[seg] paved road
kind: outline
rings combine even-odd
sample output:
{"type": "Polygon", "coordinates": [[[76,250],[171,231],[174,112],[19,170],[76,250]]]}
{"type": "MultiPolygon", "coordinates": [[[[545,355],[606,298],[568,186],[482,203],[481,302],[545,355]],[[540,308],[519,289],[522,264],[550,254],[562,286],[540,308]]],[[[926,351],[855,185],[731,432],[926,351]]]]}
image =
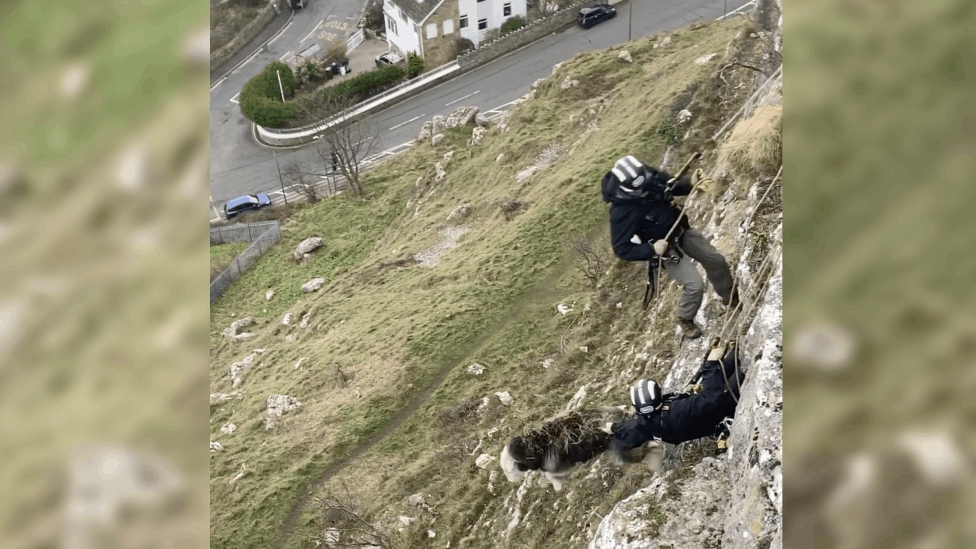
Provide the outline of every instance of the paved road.
{"type": "MultiPolygon", "coordinates": [[[[551,35],[517,52],[472,71],[375,115],[374,119],[381,130],[378,151],[399,149],[415,137],[423,123],[438,114],[447,115],[459,106],[476,105],[487,114],[502,112],[516,99],[528,92],[533,81],[551,74],[552,66],[571,57],[578,52],[603,49],[628,41],[628,4],[620,3],[617,17],[587,30],[576,27],[555,35],[551,35]]],[[[235,74],[237,85],[230,78],[211,94],[212,101],[211,136],[212,141],[211,188],[213,199],[218,206],[228,199],[244,193],[263,192],[280,193],[277,165],[271,150],[256,143],[251,136],[251,125],[240,113],[235,103],[229,108],[218,103],[222,97],[227,103],[247,78],[235,74]]],[[[634,38],[677,29],[701,20],[713,20],[722,16],[725,9],[731,11],[746,4],[749,0],[634,0],[632,34],[634,38]]],[[[320,162],[311,145],[277,152],[277,160],[281,167],[294,161],[316,169],[320,162]]],[[[254,71],[268,61],[256,63],[254,71]]]]}

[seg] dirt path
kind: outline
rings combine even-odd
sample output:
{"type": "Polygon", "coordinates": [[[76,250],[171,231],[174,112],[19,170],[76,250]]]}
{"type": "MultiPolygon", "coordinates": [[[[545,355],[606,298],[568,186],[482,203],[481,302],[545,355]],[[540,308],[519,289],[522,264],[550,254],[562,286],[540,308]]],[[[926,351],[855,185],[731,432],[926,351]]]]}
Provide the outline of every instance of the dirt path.
{"type": "MultiPolygon", "coordinates": [[[[443,382],[452,370],[461,365],[461,360],[448,365],[439,370],[431,383],[427,386],[404,408],[397,412],[383,428],[367,437],[344,456],[327,467],[314,479],[303,484],[299,489],[299,496],[289,511],[280,529],[274,544],[274,549],[282,549],[293,536],[298,520],[311,501],[314,495],[319,492],[327,481],[343,469],[353,460],[361,456],[395,430],[429,400],[433,393],[443,382]]],[[[539,281],[525,292],[525,297],[512,306],[506,314],[500,315],[501,320],[488,327],[468,344],[460,349],[461,356],[468,357],[481,346],[510,325],[528,303],[537,300],[539,295],[544,295],[554,287],[555,281],[565,274],[566,270],[572,268],[571,257],[562,261],[553,274],[539,281]]]]}

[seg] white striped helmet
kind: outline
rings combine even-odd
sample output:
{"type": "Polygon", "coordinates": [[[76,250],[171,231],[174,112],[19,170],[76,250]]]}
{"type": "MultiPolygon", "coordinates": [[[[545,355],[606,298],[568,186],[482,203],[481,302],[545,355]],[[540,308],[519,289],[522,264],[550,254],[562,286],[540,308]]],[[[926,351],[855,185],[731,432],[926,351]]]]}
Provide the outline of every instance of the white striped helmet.
{"type": "Polygon", "coordinates": [[[646,166],[632,155],[628,155],[617,160],[611,171],[620,183],[621,189],[629,193],[637,192],[646,180],[644,169],[646,166]]]}
{"type": "Polygon", "coordinates": [[[640,379],[631,389],[630,394],[632,403],[639,414],[648,414],[659,409],[662,405],[662,390],[658,383],[652,380],[640,379]]]}

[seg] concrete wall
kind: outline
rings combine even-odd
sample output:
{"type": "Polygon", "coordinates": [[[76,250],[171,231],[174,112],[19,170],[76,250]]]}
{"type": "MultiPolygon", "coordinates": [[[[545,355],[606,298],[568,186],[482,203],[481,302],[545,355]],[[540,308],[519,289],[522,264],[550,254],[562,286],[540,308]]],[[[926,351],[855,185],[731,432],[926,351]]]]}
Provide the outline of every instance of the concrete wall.
{"type": "MultiPolygon", "coordinates": [[[[546,35],[571,25],[575,24],[579,8],[593,2],[585,0],[562,9],[544,20],[540,20],[496,40],[482,45],[477,49],[458,57],[457,60],[463,71],[479,66],[537,40],[546,35]]],[[[513,11],[515,6],[513,1],[513,11]]]]}
{"type": "Polygon", "coordinates": [[[456,54],[455,43],[460,36],[458,25],[458,2],[445,1],[429,16],[421,29],[423,33],[423,55],[426,68],[435,68],[453,60],[456,54]],[[427,38],[428,28],[431,24],[436,25],[437,36],[433,38],[427,38]],[[449,34],[444,34],[444,21],[449,21],[454,30],[449,34]]]}
{"type": "MultiPolygon", "coordinates": [[[[251,40],[259,33],[278,15],[274,9],[270,1],[259,13],[255,19],[250,23],[228,43],[210,55],[210,63],[211,71],[216,70],[238,52],[251,40]]],[[[286,0],[277,0],[279,9],[282,11],[282,16],[287,17],[287,11],[288,9],[286,0]]]]}

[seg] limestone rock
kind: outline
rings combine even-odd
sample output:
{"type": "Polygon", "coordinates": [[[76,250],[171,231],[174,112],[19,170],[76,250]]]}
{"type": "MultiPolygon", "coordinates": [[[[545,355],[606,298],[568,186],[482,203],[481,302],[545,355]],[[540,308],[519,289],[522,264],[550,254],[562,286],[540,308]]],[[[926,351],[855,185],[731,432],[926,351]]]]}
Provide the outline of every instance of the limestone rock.
{"type": "Polygon", "coordinates": [[[444,141],[445,137],[443,133],[436,133],[431,139],[431,143],[434,147],[439,145],[444,141]]]}
{"type": "Polygon", "coordinates": [[[660,43],[661,47],[669,46],[672,42],[672,38],[670,36],[666,36],[660,43]]]}
{"type": "Polygon", "coordinates": [[[475,122],[477,126],[482,127],[486,127],[489,125],[490,121],[484,114],[478,113],[475,118],[475,122]]]}
{"type": "Polygon", "coordinates": [[[221,425],[220,431],[225,434],[231,434],[235,432],[237,428],[237,426],[231,423],[227,423],[222,426],[221,425]]]}
{"type": "Polygon", "coordinates": [[[265,294],[265,297],[266,301],[270,301],[273,296],[274,296],[275,292],[273,289],[269,289],[265,294]]]}
{"type": "Polygon", "coordinates": [[[266,429],[271,430],[275,429],[277,425],[277,420],[285,413],[297,411],[303,404],[290,396],[277,394],[270,394],[267,400],[267,406],[266,429]]]}
{"type": "Polygon", "coordinates": [[[441,181],[447,175],[446,172],[439,162],[435,164],[435,176],[434,180],[437,182],[441,181]]]}
{"type": "Polygon", "coordinates": [[[476,466],[482,469],[486,468],[497,459],[495,457],[488,454],[481,454],[475,461],[476,466]]]}
{"type": "Polygon", "coordinates": [[[476,106],[464,106],[457,109],[450,115],[449,115],[445,121],[446,128],[454,128],[467,125],[473,125],[480,108],[476,106]]]}
{"type": "Polygon", "coordinates": [[[479,364],[475,363],[468,366],[467,373],[474,375],[480,375],[485,371],[485,367],[479,364]]]}
{"type": "Polygon", "coordinates": [[[565,90],[579,85],[579,81],[573,79],[569,76],[567,76],[560,86],[561,90],[565,90]]]}
{"type": "Polygon", "coordinates": [[[423,503],[425,498],[422,493],[418,493],[411,495],[408,499],[408,504],[413,507],[415,507],[423,503]]]}
{"type": "Polygon", "coordinates": [[[210,404],[211,406],[228,401],[238,396],[238,393],[233,393],[228,394],[224,393],[214,393],[210,394],[210,404]]]}
{"type": "Polygon", "coordinates": [[[311,237],[304,240],[298,245],[293,253],[293,258],[297,261],[301,260],[305,254],[310,254],[323,245],[323,239],[319,237],[311,237]]]}
{"type": "Polygon", "coordinates": [[[509,155],[506,153],[501,153],[496,157],[495,162],[498,163],[502,163],[506,162],[509,158],[509,155]]]}
{"type": "Polygon", "coordinates": [[[210,444],[210,452],[213,453],[223,450],[223,446],[219,442],[215,441],[211,441],[210,444]]]}
{"type": "Polygon", "coordinates": [[[506,406],[510,406],[513,402],[513,399],[510,394],[506,391],[507,392],[498,392],[494,393],[499,399],[502,404],[506,406]]]}
{"type": "Polygon", "coordinates": [[[463,222],[467,218],[470,213],[470,204],[465,203],[458,206],[451,211],[446,220],[447,223],[452,224],[458,224],[463,222]]]}
{"type": "Polygon", "coordinates": [[[633,61],[632,57],[629,51],[627,50],[622,50],[618,55],[618,59],[622,60],[628,63],[632,63],[633,61]]]}
{"type": "Polygon", "coordinates": [[[479,146],[488,132],[487,128],[480,126],[476,126],[472,132],[472,135],[467,144],[468,147],[475,146],[479,146]]]}
{"type": "Polygon", "coordinates": [[[245,371],[253,366],[258,352],[253,352],[245,357],[241,361],[233,363],[230,368],[230,380],[231,378],[233,388],[237,388],[242,384],[245,371]]]}
{"type": "Polygon", "coordinates": [[[516,176],[516,182],[521,183],[533,175],[539,168],[534,165],[519,172],[516,176]]]}
{"type": "Polygon", "coordinates": [[[432,135],[443,133],[447,129],[445,117],[440,115],[435,115],[431,121],[431,131],[432,135]]]}
{"type": "Polygon", "coordinates": [[[292,318],[292,314],[293,313],[289,312],[288,313],[287,312],[283,318],[282,323],[282,324],[286,326],[290,326],[291,324],[292,318]]]}
{"type": "Polygon", "coordinates": [[[713,59],[719,55],[717,53],[708,54],[700,57],[693,62],[698,65],[702,65],[709,62],[713,59]]]}
{"type": "Polygon", "coordinates": [[[324,278],[314,278],[301,286],[301,291],[305,293],[311,293],[316,291],[324,284],[325,280],[324,278]]]}
{"type": "Polygon", "coordinates": [[[689,121],[692,117],[692,113],[687,109],[682,109],[677,115],[677,119],[678,123],[685,123],[689,121]]]}
{"type": "Polygon", "coordinates": [[[537,89],[542,83],[546,81],[546,78],[540,78],[536,80],[531,84],[530,89],[537,89]]]}
{"type": "Polygon", "coordinates": [[[428,121],[429,122],[425,122],[417,136],[416,141],[419,143],[424,143],[428,142],[431,138],[432,134],[432,122],[428,121]]]}
{"type": "Polygon", "coordinates": [[[231,336],[237,336],[241,334],[245,328],[252,326],[254,323],[253,317],[249,316],[238,320],[234,322],[226,329],[222,332],[222,336],[226,337],[231,336]]]}
{"type": "Polygon", "coordinates": [[[558,304],[557,306],[557,310],[560,314],[565,315],[574,310],[570,307],[563,304],[558,304]]]}

